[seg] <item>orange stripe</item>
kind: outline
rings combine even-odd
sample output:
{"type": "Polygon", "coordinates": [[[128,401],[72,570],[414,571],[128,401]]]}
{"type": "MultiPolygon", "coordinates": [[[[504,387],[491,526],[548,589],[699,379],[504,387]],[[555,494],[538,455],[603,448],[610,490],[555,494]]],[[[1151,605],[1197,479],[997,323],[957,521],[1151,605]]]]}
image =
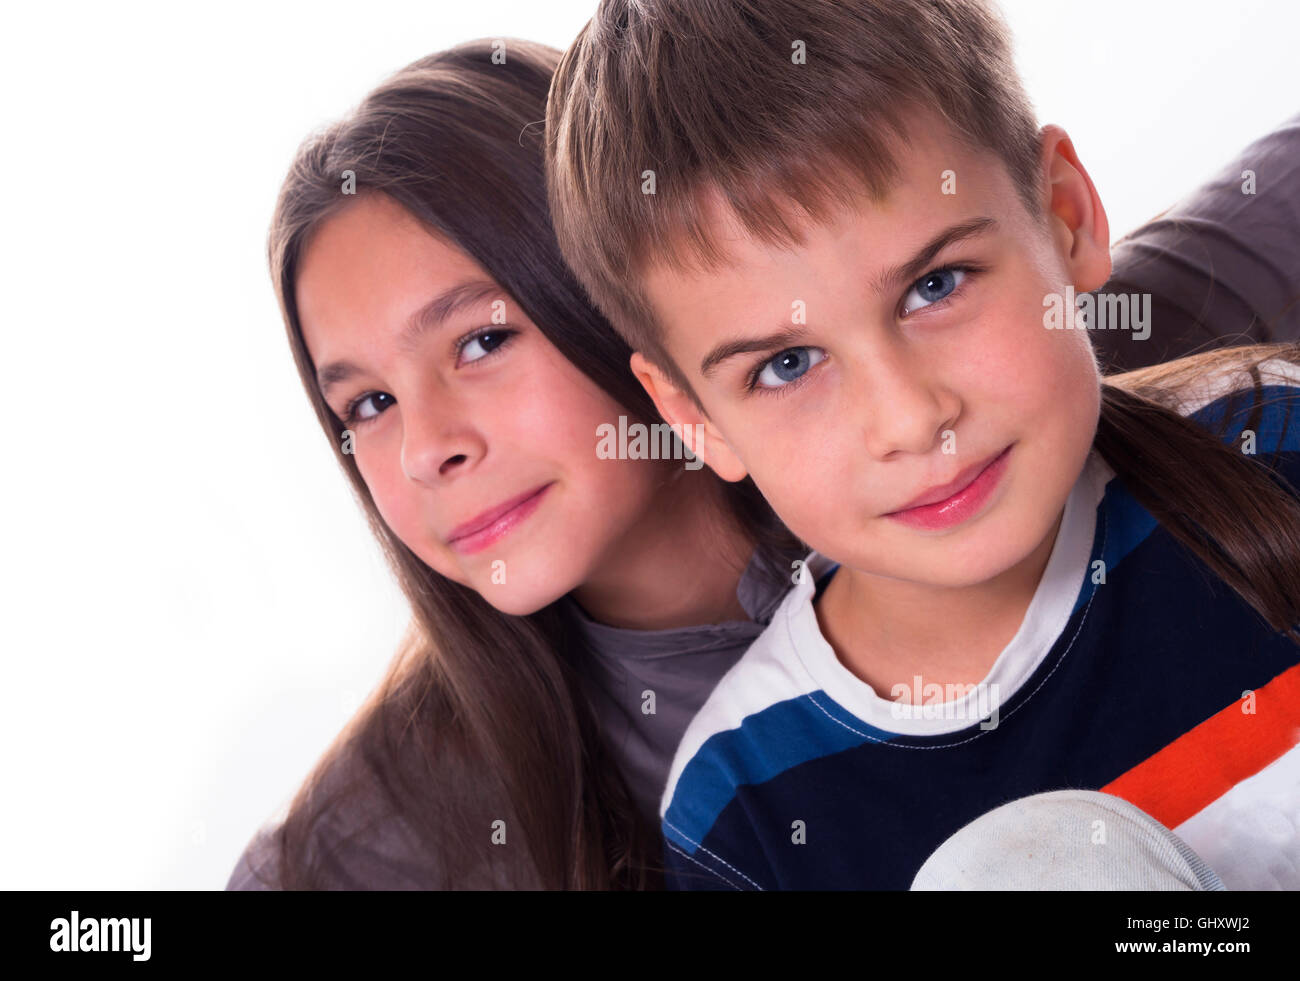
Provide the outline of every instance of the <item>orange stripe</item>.
{"type": "Polygon", "coordinates": [[[1255,714],[1244,713],[1244,699],[1229,705],[1101,789],[1129,801],[1172,829],[1226,793],[1237,783],[1257,773],[1300,742],[1300,665],[1295,665],[1255,691],[1255,714]]]}

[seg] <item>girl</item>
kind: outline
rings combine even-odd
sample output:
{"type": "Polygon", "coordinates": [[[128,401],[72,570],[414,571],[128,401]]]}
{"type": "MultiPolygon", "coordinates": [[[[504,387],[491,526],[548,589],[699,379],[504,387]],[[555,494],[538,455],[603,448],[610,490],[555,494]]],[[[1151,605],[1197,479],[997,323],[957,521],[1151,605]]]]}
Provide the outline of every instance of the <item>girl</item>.
{"type": "Polygon", "coordinates": [[[540,144],[547,89],[558,51],[510,40],[505,64],[493,64],[491,41],[478,41],[418,61],[370,94],[353,115],[304,144],[286,180],[272,225],[270,258],[290,344],[304,387],[414,610],[411,632],[380,686],[315,767],[282,819],[257,834],[231,878],[231,888],[646,888],[658,884],[657,805],[677,739],[712,687],[756,636],[790,582],[791,565],[805,550],[776,523],[750,484],[724,484],[678,460],[600,460],[595,453],[598,424],[657,419],[648,398],[627,369],[629,352],[592,309],[559,258],[546,210],[540,144]],[[404,349],[389,341],[417,311],[427,330],[404,349]],[[492,523],[493,512],[521,497],[528,514],[492,523]]]}
{"type": "Polygon", "coordinates": [[[654,884],[659,849],[653,811],[676,738],[715,680],[759,632],[754,617],[780,594],[791,560],[754,554],[755,544],[797,555],[798,548],[750,486],[727,485],[685,460],[606,460],[596,456],[598,426],[654,421],[653,405],[627,369],[630,352],[589,306],[559,256],[547,218],[540,141],[546,91],[559,52],[515,40],[500,65],[485,40],[417,61],[374,92],[353,115],[303,145],[278,201],[269,243],[273,277],[301,380],[414,610],[412,629],[386,678],[306,781],[279,827],[260,833],[232,878],[231,886],[431,888],[502,885],[553,888],[644,888],[654,884]]]}

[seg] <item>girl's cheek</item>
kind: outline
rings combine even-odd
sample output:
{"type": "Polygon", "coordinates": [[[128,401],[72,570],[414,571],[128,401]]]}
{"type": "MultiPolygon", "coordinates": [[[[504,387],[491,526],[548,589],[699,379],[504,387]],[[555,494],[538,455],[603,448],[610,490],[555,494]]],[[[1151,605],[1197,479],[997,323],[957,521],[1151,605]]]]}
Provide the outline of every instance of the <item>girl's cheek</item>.
{"type": "Polygon", "coordinates": [[[380,474],[371,455],[367,453],[355,453],[354,460],[360,474],[371,494],[376,500],[380,500],[382,483],[380,479],[380,474]]]}
{"type": "Polygon", "coordinates": [[[373,453],[361,453],[355,458],[358,470],[381,516],[389,527],[408,547],[412,545],[411,532],[402,495],[402,484],[400,480],[400,470],[387,465],[376,459],[373,453]]]}

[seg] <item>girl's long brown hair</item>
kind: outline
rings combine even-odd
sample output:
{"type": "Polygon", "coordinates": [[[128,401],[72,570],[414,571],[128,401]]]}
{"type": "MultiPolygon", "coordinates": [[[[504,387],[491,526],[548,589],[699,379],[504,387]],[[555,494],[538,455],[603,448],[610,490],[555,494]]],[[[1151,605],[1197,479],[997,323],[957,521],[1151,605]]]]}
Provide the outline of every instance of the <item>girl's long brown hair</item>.
{"type": "MultiPolygon", "coordinates": [[[[1094,445],[1133,496],[1178,541],[1191,551],[1255,610],[1274,629],[1300,644],[1300,504],[1295,487],[1277,470],[1278,454],[1250,455],[1222,440],[1229,423],[1247,408],[1251,409],[1242,429],[1258,430],[1266,400],[1261,391],[1271,381],[1258,370],[1262,362],[1275,358],[1300,367],[1300,343],[1284,342],[1219,349],[1109,377],[1103,380],[1101,413],[1094,445]],[[1182,412],[1206,375],[1223,372],[1252,380],[1251,387],[1229,386],[1236,390],[1227,405],[1219,432],[1214,432],[1184,416],[1182,412]]],[[[1279,447],[1291,425],[1300,426],[1300,419],[1292,420],[1289,403],[1279,447]]]]}
{"type": "MultiPolygon", "coordinates": [[[[341,452],[343,426],[320,397],[294,303],[298,263],[314,229],[354,198],[341,194],[344,171],[354,171],[359,193],[383,192],[484,266],[564,355],[638,419],[655,420],[653,405],[627,369],[629,350],[592,306],[561,258],[549,221],[540,144],[547,89],[560,52],[522,40],[507,40],[504,63],[494,63],[492,41],[466,43],[408,66],[370,94],[352,114],[303,143],[281,191],[268,243],[272,275],[301,382],[413,610],[411,629],[381,683],[312,770],[274,834],[274,885],[292,890],[338,884],[339,852],[354,837],[363,856],[377,827],[405,845],[401,855],[375,853],[375,863],[402,862],[405,882],[439,887],[646,888],[659,884],[657,835],[644,825],[603,742],[582,687],[583,647],[573,625],[555,604],[527,617],[505,617],[472,591],[439,577],[385,526],[351,456],[341,452]],[[496,821],[505,821],[506,845],[491,842],[496,821]]],[[[1273,356],[1300,365],[1300,346],[1277,344],[1222,350],[1104,379],[1096,447],[1139,502],[1278,630],[1294,633],[1300,621],[1300,504],[1276,482],[1267,464],[1226,446],[1179,413],[1177,394],[1209,371],[1234,366],[1247,370],[1273,356]]],[[[713,493],[755,541],[800,554],[801,546],[777,522],[750,481],[724,484],[699,470],[701,493],[713,493]]]]}
{"type": "MultiPolygon", "coordinates": [[[[384,841],[402,841],[403,854],[374,857],[402,863],[402,881],[431,887],[648,888],[660,881],[657,832],[645,826],[603,741],[583,688],[584,648],[579,633],[559,603],[522,618],[502,614],[473,591],[433,573],[383,522],[351,454],[341,452],[343,427],[320,395],[296,310],[295,285],[299,262],[315,228],[356,197],[342,193],[345,171],[354,172],[357,194],[384,193],[483,267],[570,362],[626,408],[630,419],[657,420],[653,404],[628,369],[630,350],[595,311],[563,262],[553,235],[546,199],[541,142],[547,90],[560,52],[532,42],[484,40],[464,44],[413,63],[373,90],[350,115],[303,142],[282,186],[268,239],[271,272],[301,382],[413,610],[412,627],[383,680],[317,763],[273,835],[275,886],[288,889],[321,888],[340,882],[339,868],[375,847],[374,829],[384,827],[384,841]]],[[[734,520],[755,541],[798,550],[751,483],[725,484],[706,469],[681,474],[717,499],[719,520],[734,520]]]]}

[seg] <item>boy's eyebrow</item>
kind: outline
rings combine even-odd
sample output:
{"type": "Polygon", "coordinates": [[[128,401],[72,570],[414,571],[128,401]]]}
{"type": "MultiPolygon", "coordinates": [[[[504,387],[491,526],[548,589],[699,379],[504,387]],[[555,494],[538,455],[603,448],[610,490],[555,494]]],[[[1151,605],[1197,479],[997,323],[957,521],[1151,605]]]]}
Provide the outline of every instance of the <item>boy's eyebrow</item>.
{"type": "Polygon", "coordinates": [[[997,229],[997,221],[991,217],[976,217],[952,226],[938,234],[909,260],[882,272],[873,282],[873,288],[877,294],[890,292],[902,285],[912,283],[926,271],[936,255],[950,244],[997,229]]]}
{"type": "MultiPolygon", "coordinates": [[[[455,314],[484,300],[496,296],[504,297],[504,292],[498,284],[489,280],[468,280],[455,285],[436,296],[411,316],[397,339],[399,349],[408,350],[417,338],[429,330],[441,325],[455,314]]],[[[360,371],[356,365],[347,361],[335,361],[321,368],[316,375],[322,398],[328,393],[329,389],[360,371]]]]}
{"type": "Polygon", "coordinates": [[[801,326],[785,326],[780,329],[762,337],[747,339],[737,339],[720,343],[702,361],[700,370],[703,377],[709,378],[722,362],[735,356],[746,353],[770,350],[774,348],[788,346],[803,337],[807,329],[801,326]]]}
{"type": "MultiPolygon", "coordinates": [[[[928,269],[935,256],[950,244],[997,229],[996,219],[982,216],[970,219],[952,226],[939,233],[907,261],[883,271],[873,281],[873,288],[877,295],[892,291],[902,284],[912,282],[928,269]]],[[[708,378],[723,361],[740,354],[768,350],[798,339],[805,331],[786,326],[764,337],[736,339],[722,342],[711,350],[701,363],[700,370],[702,376],[708,378]]]]}

